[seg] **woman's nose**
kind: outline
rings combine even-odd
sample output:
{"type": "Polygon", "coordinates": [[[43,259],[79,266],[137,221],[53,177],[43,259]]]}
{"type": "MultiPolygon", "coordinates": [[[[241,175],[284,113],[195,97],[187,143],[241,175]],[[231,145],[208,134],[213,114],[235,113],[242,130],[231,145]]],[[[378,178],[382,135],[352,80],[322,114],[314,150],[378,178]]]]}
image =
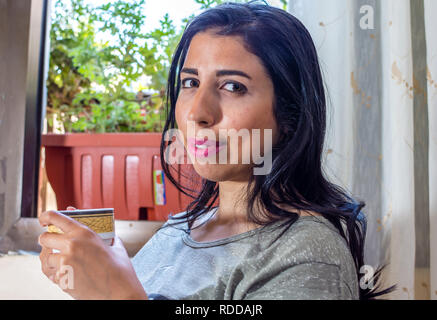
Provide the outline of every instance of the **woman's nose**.
{"type": "Polygon", "coordinates": [[[191,105],[187,120],[193,121],[198,125],[202,127],[210,127],[214,125],[217,121],[218,113],[218,106],[216,97],[214,97],[214,94],[204,89],[198,88],[194,97],[191,102],[191,105]]]}

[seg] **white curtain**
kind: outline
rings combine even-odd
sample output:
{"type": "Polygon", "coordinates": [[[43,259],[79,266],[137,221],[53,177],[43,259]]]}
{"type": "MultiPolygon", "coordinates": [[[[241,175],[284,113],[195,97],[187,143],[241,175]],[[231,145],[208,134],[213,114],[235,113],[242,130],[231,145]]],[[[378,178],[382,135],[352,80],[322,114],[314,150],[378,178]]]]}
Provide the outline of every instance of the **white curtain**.
{"type": "Polygon", "coordinates": [[[437,22],[436,18],[437,10],[437,1],[433,0],[425,0],[425,23],[427,38],[427,82],[428,104],[429,130],[429,189],[430,199],[429,203],[430,223],[430,264],[431,298],[437,301],[437,22]]]}
{"type": "Polygon", "coordinates": [[[325,169],[333,180],[350,191],[357,198],[366,202],[365,212],[368,219],[368,229],[365,254],[366,263],[374,267],[388,263],[383,279],[384,285],[397,284],[398,289],[387,297],[393,299],[437,299],[437,124],[437,27],[437,0],[290,0],[289,11],[304,23],[310,32],[317,46],[328,95],[329,115],[328,134],[325,155],[325,169]]]}

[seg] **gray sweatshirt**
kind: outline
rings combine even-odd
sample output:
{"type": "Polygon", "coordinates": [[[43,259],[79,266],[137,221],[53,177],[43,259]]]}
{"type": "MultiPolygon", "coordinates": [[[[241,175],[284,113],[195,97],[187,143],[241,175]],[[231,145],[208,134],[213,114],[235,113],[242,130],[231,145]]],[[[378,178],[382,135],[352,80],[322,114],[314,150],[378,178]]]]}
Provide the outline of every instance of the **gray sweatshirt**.
{"type": "MultiPolygon", "coordinates": [[[[167,227],[158,231],[132,259],[133,265],[138,277],[150,299],[189,299],[220,300],[281,299],[287,300],[298,299],[358,299],[358,281],[354,263],[348,246],[336,229],[328,220],[322,217],[302,216],[287,229],[281,220],[247,232],[211,242],[196,242],[190,236],[187,223],[167,227]]],[[[204,223],[215,212],[213,210],[201,218],[204,223]]],[[[181,220],[172,220],[171,216],[166,224],[181,220]]]]}

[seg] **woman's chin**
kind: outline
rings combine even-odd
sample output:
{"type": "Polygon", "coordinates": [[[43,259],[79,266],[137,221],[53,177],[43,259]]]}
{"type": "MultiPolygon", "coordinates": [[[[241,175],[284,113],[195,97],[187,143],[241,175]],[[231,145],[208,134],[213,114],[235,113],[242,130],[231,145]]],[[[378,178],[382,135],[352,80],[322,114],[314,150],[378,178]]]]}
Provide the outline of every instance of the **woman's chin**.
{"type": "Polygon", "coordinates": [[[243,165],[217,164],[204,164],[194,163],[193,166],[198,175],[205,179],[212,181],[218,182],[225,181],[236,181],[240,180],[243,176],[245,181],[248,180],[248,170],[247,165],[243,165]]]}

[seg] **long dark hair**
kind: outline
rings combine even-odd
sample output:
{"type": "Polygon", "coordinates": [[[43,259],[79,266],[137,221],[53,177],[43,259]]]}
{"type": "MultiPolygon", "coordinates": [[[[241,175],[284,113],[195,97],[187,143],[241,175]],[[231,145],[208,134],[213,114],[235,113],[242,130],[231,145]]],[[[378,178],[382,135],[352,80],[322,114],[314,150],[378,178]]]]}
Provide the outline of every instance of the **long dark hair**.
{"type": "MultiPolygon", "coordinates": [[[[263,225],[285,218],[291,226],[298,218],[298,213],[284,210],[279,207],[284,204],[299,210],[319,212],[334,225],[347,242],[355,263],[358,279],[363,275],[359,272],[364,263],[364,246],[366,230],[366,219],[361,210],[365,203],[355,201],[342,188],[326,180],[322,167],[322,155],[326,126],[326,105],[324,88],[316,50],[310,34],[299,20],[285,11],[268,5],[251,2],[246,4],[226,3],[205,11],[193,19],[187,26],[174,54],[169,73],[167,91],[167,118],[161,143],[161,160],[163,169],[169,180],[183,193],[193,198],[185,213],[179,217],[191,227],[196,218],[210,211],[216,202],[219,194],[219,187],[217,182],[201,178],[201,187],[197,189],[183,185],[179,181],[182,172],[165,161],[165,153],[170,143],[165,138],[165,133],[170,129],[176,128],[175,117],[175,107],[180,87],[179,73],[184,63],[191,40],[197,33],[212,29],[219,35],[241,37],[247,50],[259,57],[273,82],[275,98],[273,110],[280,134],[277,144],[273,146],[271,172],[266,175],[252,175],[247,188],[248,220],[263,225]],[[254,206],[260,203],[263,210],[262,217],[255,214],[254,206]]],[[[378,285],[371,288],[360,288],[360,299],[369,299],[391,292],[395,287],[380,290],[378,285]]],[[[383,268],[378,268],[374,275],[373,282],[378,282],[383,268]]]]}

